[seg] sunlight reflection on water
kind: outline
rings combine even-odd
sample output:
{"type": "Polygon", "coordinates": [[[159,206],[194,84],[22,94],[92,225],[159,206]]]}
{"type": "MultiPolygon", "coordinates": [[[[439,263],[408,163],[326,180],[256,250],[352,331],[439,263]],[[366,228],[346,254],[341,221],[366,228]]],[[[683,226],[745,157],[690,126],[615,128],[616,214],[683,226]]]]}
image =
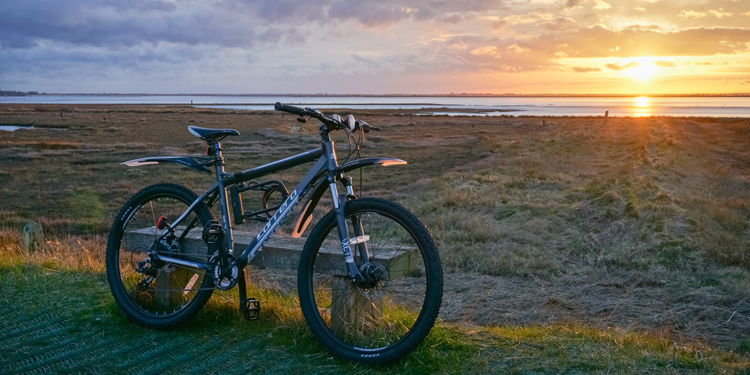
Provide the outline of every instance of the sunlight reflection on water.
{"type": "Polygon", "coordinates": [[[10,132],[20,129],[36,129],[32,126],[16,126],[4,125],[0,125],[0,130],[5,131],[12,131],[10,132]]]}
{"type": "Polygon", "coordinates": [[[400,109],[421,110],[419,114],[440,114],[454,116],[601,116],[608,110],[610,117],[627,116],[689,116],[712,117],[750,117],[750,97],[699,97],[644,97],[551,97],[547,96],[525,97],[437,97],[407,96],[398,97],[358,96],[233,96],[221,96],[189,95],[179,96],[157,95],[150,96],[138,95],[37,95],[22,97],[0,97],[0,103],[94,104],[175,105],[193,105],[197,107],[220,108],[234,110],[273,110],[273,103],[278,102],[303,107],[319,108],[382,109],[400,109]]]}

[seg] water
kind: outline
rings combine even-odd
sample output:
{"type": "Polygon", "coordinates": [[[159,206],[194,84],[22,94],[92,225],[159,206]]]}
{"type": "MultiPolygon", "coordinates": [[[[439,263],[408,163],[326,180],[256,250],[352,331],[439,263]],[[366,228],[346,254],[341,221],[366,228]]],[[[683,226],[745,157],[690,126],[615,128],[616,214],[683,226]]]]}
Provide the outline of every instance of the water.
{"type": "Polygon", "coordinates": [[[0,131],[12,131],[10,132],[20,129],[35,129],[35,127],[31,126],[18,126],[4,125],[0,125],[0,131]]]}
{"type": "Polygon", "coordinates": [[[240,110],[271,110],[277,101],[287,104],[317,108],[390,109],[425,109],[424,114],[467,115],[472,116],[603,116],[607,110],[610,116],[689,116],[712,117],[750,117],[750,97],[585,97],[400,97],[262,96],[153,95],[36,95],[21,97],[0,97],[0,103],[59,104],[136,104],[159,105],[194,105],[198,107],[221,108],[240,110]],[[474,111],[469,113],[455,111],[451,109],[469,110],[474,111]]]}

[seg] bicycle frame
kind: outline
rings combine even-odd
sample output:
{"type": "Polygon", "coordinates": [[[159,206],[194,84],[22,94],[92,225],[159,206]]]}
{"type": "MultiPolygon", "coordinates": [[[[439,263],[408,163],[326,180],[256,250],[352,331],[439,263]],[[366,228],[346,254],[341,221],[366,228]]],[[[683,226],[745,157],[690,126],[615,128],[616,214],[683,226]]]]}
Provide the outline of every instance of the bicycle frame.
{"type": "MultiPolygon", "coordinates": [[[[323,138],[322,147],[281,160],[233,174],[224,172],[224,160],[220,141],[208,141],[213,150],[213,158],[211,162],[216,168],[216,181],[194,201],[180,217],[166,227],[155,243],[174,231],[202,201],[212,206],[218,197],[221,213],[224,244],[219,247],[220,264],[227,265],[227,256],[235,253],[228,205],[227,190],[231,186],[297,166],[315,161],[311,169],[301,180],[251,242],[235,260],[237,267],[242,268],[252,261],[268,238],[293,209],[311,190],[315,191],[300,214],[295,233],[301,234],[317,201],[326,189],[325,181],[330,189],[335,211],[339,236],[349,275],[354,280],[361,276],[352,257],[350,243],[356,245],[363,260],[367,261],[369,257],[361,226],[353,220],[354,232],[357,238],[350,242],[344,211],[347,199],[355,199],[350,178],[345,172],[371,165],[385,165],[406,164],[404,160],[383,157],[360,159],[339,166],[333,143],[326,131],[320,131],[323,138]],[[347,192],[339,195],[336,184],[337,180],[344,184],[347,192]]],[[[149,256],[155,261],[168,262],[185,266],[202,269],[212,272],[213,266],[207,263],[194,262],[158,254],[154,251],[150,251],[149,256]]],[[[154,157],[134,160],[123,163],[132,166],[151,164],[162,162],[175,162],[200,170],[206,167],[195,163],[189,165],[184,158],[154,157]]]]}

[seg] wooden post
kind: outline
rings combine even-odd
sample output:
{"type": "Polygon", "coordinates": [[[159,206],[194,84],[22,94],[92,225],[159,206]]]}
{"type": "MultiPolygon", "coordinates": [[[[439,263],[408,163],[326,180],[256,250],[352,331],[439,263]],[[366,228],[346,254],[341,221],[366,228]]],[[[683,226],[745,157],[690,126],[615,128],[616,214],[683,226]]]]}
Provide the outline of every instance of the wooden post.
{"type": "Polygon", "coordinates": [[[162,307],[168,308],[170,303],[171,288],[170,281],[172,272],[166,269],[168,267],[163,267],[158,270],[155,280],[155,297],[157,306],[162,307]]]}
{"type": "Polygon", "coordinates": [[[331,329],[340,337],[345,337],[355,335],[368,329],[368,326],[372,327],[382,316],[382,305],[381,301],[373,301],[361,295],[356,286],[348,275],[333,275],[331,282],[331,295],[332,301],[330,309],[331,319],[331,329]]]}
{"type": "Polygon", "coordinates": [[[251,274],[252,266],[247,264],[244,270],[244,277],[246,282],[246,286],[249,285],[251,285],[251,274]]]}
{"type": "Polygon", "coordinates": [[[33,221],[31,221],[24,225],[23,230],[23,236],[24,246],[26,250],[30,255],[37,251],[43,250],[44,242],[43,237],[43,233],[41,225],[33,221]]]}
{"type": "Polygon", "coordinates": [[[605,125],[607,124],[608,116],[608,111],[609,110],[605,111],[605,122],[604,120],[605,125]]]}

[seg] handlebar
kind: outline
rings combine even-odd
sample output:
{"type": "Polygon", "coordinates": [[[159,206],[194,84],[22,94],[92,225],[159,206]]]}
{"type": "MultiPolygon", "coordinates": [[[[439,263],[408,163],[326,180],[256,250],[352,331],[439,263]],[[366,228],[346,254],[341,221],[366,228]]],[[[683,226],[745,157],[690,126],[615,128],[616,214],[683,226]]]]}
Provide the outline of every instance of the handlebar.
{"type": "MultiPolygon", "coordinates": [[[[363,121],[359,120],[355,121],[354,130],[347,126],[350,121],[347,117],[347,124],[344,123],[339,116],[333,115],[331,118],[325,115],[316,109],[295,107],[297,106],[286,105],[276,101],[274,108],[277,111],[281,111],[295,114],[301,117],[308,116],[316,118],[325,124],[329,132],[333,130],[348,128],[352,131],[360,130],[360,129],[366,133],[372,130],[380,131],[380,128],[375,126],[370,125],[363,121]]],[[[353,117],[349,116],[352,119],[353,121],[353,117]]]]}
{"type": "Polygon", "coordinates": [[[300,116],[304,116],[307,114],[306,113],[305,109],[289,105],[285,105],[279,102],[277,102],[274,107],[276,111],[282,111],[299,115],[300,116]]]}

